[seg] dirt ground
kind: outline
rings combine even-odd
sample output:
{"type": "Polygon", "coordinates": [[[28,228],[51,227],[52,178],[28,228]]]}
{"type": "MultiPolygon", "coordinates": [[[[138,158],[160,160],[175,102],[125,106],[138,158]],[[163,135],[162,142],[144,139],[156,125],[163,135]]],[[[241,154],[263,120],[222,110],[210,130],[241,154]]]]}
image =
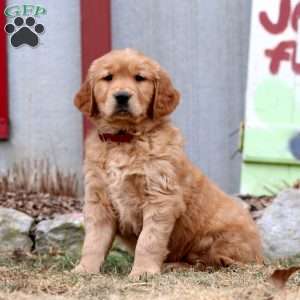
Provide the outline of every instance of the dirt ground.
{"type": "Polygon", "coordinates": [[[284,290],[278,290],[268,280],[273,271],[279,267],[285,267],[292,262],[284,262],[262,266],[235,267],[219,270],[208,270],[204,272],[193,272],[169,273],[135,282],[131,281],[127,278],[132,260],[123,253],[115,252],[110,255],[102,273],[95,275],[78,275],[70,272],[76,261],[68,257],[57,255],[45,257],[29,256],[21,254],[16,254],[11,258],[0,258],[0,300],[69,300],[80,299],[84,300],[97,299],[110,299],[114,300],[123,299],[146,300],[150,299],[175,300],[195,299],[199,300],[210,299],[220,300],[235,299],[242,300],[247,299],[264,300],[283,299],[300,300],[300,273],[293,274],[284,290]]]}

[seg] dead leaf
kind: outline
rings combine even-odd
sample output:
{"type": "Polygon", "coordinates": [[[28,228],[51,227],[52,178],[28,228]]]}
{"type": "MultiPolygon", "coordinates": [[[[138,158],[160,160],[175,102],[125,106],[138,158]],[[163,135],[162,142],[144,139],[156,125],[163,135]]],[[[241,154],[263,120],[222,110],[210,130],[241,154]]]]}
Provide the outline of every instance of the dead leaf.
{"type": "Polygon", "coordinates": [[[282,270],[278,269],[274,271],[270,278],[270,280],[277,288],[282,289],[284,288],[288,280],[291,275],[299,270],[300,270],[300,267],[290,267],[292,268],[282,270]]]}

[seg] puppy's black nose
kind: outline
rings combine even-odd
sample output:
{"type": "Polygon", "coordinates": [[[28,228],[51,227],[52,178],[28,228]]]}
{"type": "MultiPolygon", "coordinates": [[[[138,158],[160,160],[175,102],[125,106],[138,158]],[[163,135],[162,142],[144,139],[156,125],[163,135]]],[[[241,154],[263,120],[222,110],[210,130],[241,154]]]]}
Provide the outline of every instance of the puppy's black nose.
{"type": "Polygon", "coordinates": [[[114,94],[114,96],[119,106],[127,106],[129,100],[131,96],[128,92],[124,91],[121,91],[114,94]]]}

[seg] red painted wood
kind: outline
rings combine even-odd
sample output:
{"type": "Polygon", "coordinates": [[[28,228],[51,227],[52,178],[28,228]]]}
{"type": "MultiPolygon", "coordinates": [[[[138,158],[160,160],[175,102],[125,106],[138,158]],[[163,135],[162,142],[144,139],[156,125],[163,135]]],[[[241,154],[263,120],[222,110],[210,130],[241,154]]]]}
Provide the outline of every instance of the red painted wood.
{"type": "MultiPolygon", "coordinates": [[[[111,50],[111,21],[110,4],[110,0],[81,0],[81,20],[82,42],[82,79],[84,80],[88,69],[92,61],[96,58],[103,55],[111,50]]],[[[85,137],[90,125],[86,119],[84,119],[84,135],[85,137]]]]}
{"type": "Polygon", "coordinates": [[[9,128],[8,105],[8,86],[7,63],[7,49],[6,44],[7,38],[5,30],[4,32],[4,27],[6,23],[6,18],[4,14],[5,4],[6,6],[6,1],[2,0],[0,2],[0,140],[4,140],[8,139],[9,135],[9,128]]]}

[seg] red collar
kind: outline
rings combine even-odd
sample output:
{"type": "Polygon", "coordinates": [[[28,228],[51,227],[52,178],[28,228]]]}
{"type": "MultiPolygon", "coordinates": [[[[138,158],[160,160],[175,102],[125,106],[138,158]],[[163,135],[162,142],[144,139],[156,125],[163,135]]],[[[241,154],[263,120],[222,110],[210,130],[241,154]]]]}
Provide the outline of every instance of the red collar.
{"type": "Polygon", "coordinates": [[[110,142],[123,143],[130,143],[132,140],[134,136],[134,135],[131,134],[124,131],[119,131],[119,132],[115,134],[105,133],[98,133],[98,135],[101,141],[103,142],[112,141],[110,142]]]}

